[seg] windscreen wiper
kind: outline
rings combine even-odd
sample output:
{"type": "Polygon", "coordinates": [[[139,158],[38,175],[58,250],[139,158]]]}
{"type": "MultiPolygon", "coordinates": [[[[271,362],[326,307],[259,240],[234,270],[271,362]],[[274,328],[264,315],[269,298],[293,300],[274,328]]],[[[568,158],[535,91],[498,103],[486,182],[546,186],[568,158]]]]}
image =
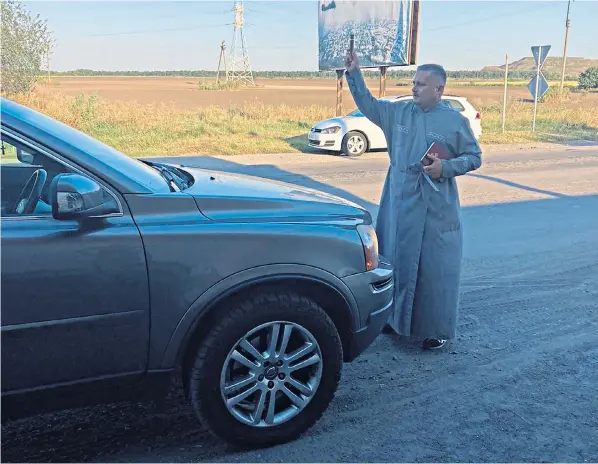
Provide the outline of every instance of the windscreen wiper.
{"type": "Polygon", "coordinates": [[[174,177],[172,173],[164,167],[158,164],[155,164],[150,162],[144,161],[147,164],[158,171],[162,177],[166,180],[172,192],[173,191],[177,191],[177,192],[181,190],[174,177]]]}
{"type": "Polygon", "coordinates": [[[166,181],[172,191],[181,192],[181,186],[177,180],[178,177],[173,175],[171,171],[165,167],[159,164],[144,160],[140,160],[144,163],[148,165],[157,170],[160,174],[166,181]]]}

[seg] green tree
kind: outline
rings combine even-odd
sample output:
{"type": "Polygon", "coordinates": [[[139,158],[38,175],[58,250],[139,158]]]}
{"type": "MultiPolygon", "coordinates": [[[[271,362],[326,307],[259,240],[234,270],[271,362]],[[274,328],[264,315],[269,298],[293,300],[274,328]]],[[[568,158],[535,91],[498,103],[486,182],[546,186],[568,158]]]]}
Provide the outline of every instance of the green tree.
{"type": "Polygon", "coordinates": [[[580,74],[579,81],[578,81],[580,89],[594,89],[598,88],[598,67],[594,66],[596,67],[591,67],[587,68],[584,72],[580,74]]]}
{"type": "Polygon", "coordinates": [[[1,58],[0,62],[1,74],[1,90],[3,94],[9,95],[24,92],[31,90],[40,73],[50,56],[53,40],[45,20],[41,20],[39,16],[33,16],[25,10],[21,3],[13,0],[0,0],[1,30],[0,34],[1,42],[1,58]]]}

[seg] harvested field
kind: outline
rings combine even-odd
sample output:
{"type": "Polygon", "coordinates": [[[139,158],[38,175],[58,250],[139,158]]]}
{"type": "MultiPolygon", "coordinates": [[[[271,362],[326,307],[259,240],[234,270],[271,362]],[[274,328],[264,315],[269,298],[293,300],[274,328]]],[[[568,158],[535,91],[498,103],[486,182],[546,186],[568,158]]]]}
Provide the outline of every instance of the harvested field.
{"type": "MultiPolygon", "coordinates": [[[[143,104],[150,103],[171,103],[184,110],[193,110],[200,106],[215,105],[242,105],[248,102],[258,102],[270,105],[280,105],[301,106],[318,105],[329,106],[332,111],[336,103],[336,81],[329,79],[266,79],[256,80],[257,87],[232,91],[217,91],[199,90],[199,81],[214,82],[214,79],[205,79],[180,77],[53,77],[49,86],[53,90],[69,95],[86,94],[94,94],[112,101],[132,101],[143,104]]],[[[465,96],[475,105],[502,104],[503,92],[502,87],[492,86],[487,87],[459,85],[447,88],[446,93],[465,96]]],[[[387,95],[401,95],[410,93],[410,88],[396,85],[397,81],[387,80],[387,95]]],[[[509,89],[509,97],[514,99],[529,98],[529,92],[525,87],[517,86],[509,89]]],[[[343,97],[343,108],[347,113],[355,108],[351,95],[345,82],[343,97]]],[[[369,79],[367,83],[372,92],[377,95],[379,82],[375,79],[369,79]]],[[[597,94],[594,104],[598,102],[597,94]]]]}

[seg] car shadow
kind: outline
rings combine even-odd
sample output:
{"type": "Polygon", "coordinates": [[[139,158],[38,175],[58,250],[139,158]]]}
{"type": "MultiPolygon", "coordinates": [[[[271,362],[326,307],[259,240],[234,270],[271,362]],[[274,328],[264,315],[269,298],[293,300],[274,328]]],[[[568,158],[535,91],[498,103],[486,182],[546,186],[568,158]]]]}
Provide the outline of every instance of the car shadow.
{"type": "MultiPolygon", "coordinates": [[[[85,462],[89,461],[134,462],[183,462],[247,460],[247,455],[213,437],[199,424],[189,403],[183,396],[180,375],[174,375],[170,392],[163,405],[149,403],[105,405],[53,413],[2,424],[2,462],[85,462]]],[[[462,207],[466,242],[464,255],[463,282],[467,285],[478,284],[485,271],[480,257],[491,255],[503,260],[505,256],[531,252],[540,254],[554,246],[571,240],[571,233],[592,237],[598,225],[595,213],[598,209],[598,195],[578,196],[559,195],[553,192],[551,199],[547,199],[466,207],[462,207]],[[526,223],[525,233],[517,226],[526,223]]],[[[182,163],[204,168],[274,179],[324,191],[361,204],[373,213],[378,205],[364,200],[346,191],[302,175],[286,171],[272,165],[245,166],[231,161],[208,157],[195,157],[182,163]]],[[[340,413],[349,399],[355,397],[348,379],[341,383],[340,392],[325,415],[306,435],[305,446],[325,440],[330,430],[343,427],[344,416],[340,413]]],[[[386,366],[407,355],[398,348],[386,345],[378,339],[366,354],[378,350],[386,366]]],[[[372,389],[359,392],[365,415],[361,426],[367,429],[371,406],[376,406],[376,391],[372,389]]],[[[370,368],[367,363],[346,366],[345,379],[357,378],[357,374],[367,376],[376,374],[374,363],[370,368]]],[[[462,302],[464,310],[463,324],[467,322],[468,311],[476,312],[479,295],[464,292],[462,302]]],[[[323,459],[340,460],[339,450],[330,449],[323,459]]],[[[480,322],[491,326],[492,315],[478,314],[480,322]]],[[[407,410],[404,417],[397,417],[397,425],[414,413],[407,410]]],[[[516,188],[534,191],[531,187],[515,184],[516,188]]],[[[286,445],[280,446],[280,454],[285,454],[286,445]]],[[[261,460],[259,453],[251,459],[261,460]]],[[[481,176],[491,182],[497,179],[481,176]]],[[[488,275],[487,282],[495,277],[488,275]]]]}
{"type": "Polygon", "coordinates": [[[330,153],[308,146],[307,134],[282,139],[286,143],[292,148],[297,150],[302,153],[315,154],[333,154],[335,153],[330,153]]]}

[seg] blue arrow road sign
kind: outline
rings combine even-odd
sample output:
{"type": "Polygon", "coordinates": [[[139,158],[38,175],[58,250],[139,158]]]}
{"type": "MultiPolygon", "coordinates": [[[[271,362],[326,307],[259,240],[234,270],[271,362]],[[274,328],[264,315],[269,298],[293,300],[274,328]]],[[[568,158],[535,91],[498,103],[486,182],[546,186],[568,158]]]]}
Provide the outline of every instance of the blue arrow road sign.
{"type": "Polygon", "coordinates": [[[539,67],[542,68],[551,47],[551,45],[545,45],[543,46],[532,46],[531,48],[534,59],[537,67],[539,63],[539,67]]]}
{"type": "Polygon", "coordinates": [[[529,90],[533,98],[536,99],[536,83],[539,78],[538,87],[538,93],[537,98],[539,99],[548,91],[550,87],[544,76],[540,73],[539,75],[535,76],[530,82],[527,87],[529,90]]]}

